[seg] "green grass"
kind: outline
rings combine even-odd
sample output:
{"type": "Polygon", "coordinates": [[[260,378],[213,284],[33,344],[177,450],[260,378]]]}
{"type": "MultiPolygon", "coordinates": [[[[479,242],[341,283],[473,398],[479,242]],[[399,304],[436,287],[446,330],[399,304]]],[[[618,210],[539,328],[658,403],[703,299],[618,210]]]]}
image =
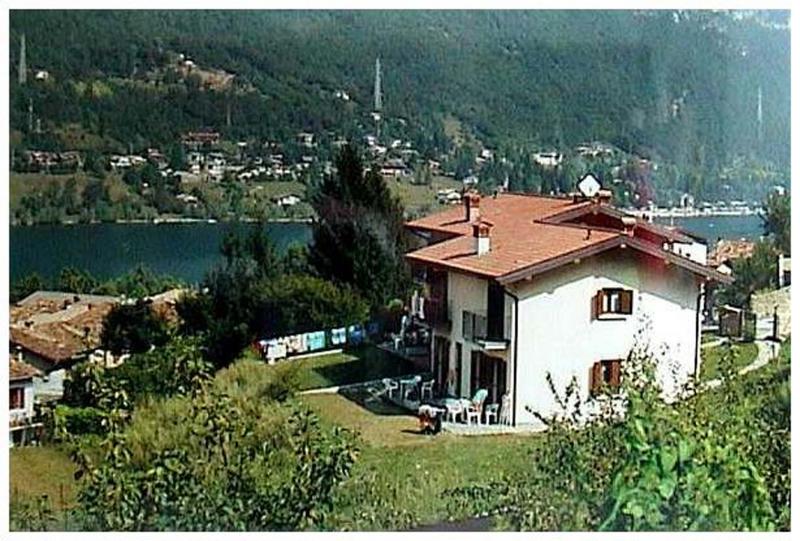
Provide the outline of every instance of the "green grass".
{"type": "Polygon", "coordinates": [[[325,395],[304,395],[300,398],[326,422],[351,429],[358,434],[361,451],[351,476],[341,489],[341,502],[338,506],[331,527],[349,529],[375,528],[383,524],[408,526],[469,518],[469,511],[460,508],[450,490],[488,482],[532,468],[532,457],[541,439],[534,435],[459,436],[443,433],[433,436],[421,435],[416,417],[408,412],[389,406],[377,407],[373,405],[366,407],[351,398],[338,394],[325,395]],[[398,518],[389,518],[389,512],[398,518]]]}
{"type": "Polygon", "coordinates": [[[11,498],[18,501],[34,498],[46,494],[54,509],[60,510],[71,507],[75,500],[76,485],[73,475],[76,469],[65,448],[58,446],[46,446],[36,447],[21,447],[11,449],[9,455],[9,474],[11,498]]]}
{"type": "Polygon", "coordinates": [[[304,358],[283,360],[274,365],[269,365],[258,357],[253,351],[248,349],[235,363],[217,374],[217,380],[228,393],[235,394],[247,389],[252,389],[267,384],[272,378],[290,365],[297,366],[298,390],[307,390],[356,383],[420,372],[411,363],[392,354],[371,346],[366,346],[342,352],[304,358]]]}
{"type": "Polygon", "coordinates": [[[758,351],[757,347],[755,343],[742,343],[744,344],[723,345],[706,348],[700,351],[702,356],[700,371],[700,381],[706,381],[723,376],[723,357],[730,351],[733,367],[738,370],[753,362],[756,358],[758,351]]]}

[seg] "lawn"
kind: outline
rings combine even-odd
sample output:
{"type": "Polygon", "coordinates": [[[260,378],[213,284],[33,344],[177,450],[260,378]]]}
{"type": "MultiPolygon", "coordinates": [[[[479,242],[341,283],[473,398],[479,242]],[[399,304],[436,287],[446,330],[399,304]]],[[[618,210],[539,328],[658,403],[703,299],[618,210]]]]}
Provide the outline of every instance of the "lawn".
{"type": "Polygon", "coordinates": [[[702,359],[700,369],[700,381],[706,381],[721,377],[723,368],[723,359],[729,350],[731,353],[733,367],[738,370],[753,362],[756,358],[758,351],[757,347],[755,343],[740,343],[742,344],[722,345],[706,348],[701,350],[702,359]]]}
{"type": "Polygon", "coordinates": [[[18,501],[35,498],[45,494],[55,509],[69,508],[75,501],[75,482],[73,476],[76,469],[65,448],[58,446],[41,446],[12,448],[9,454],[9,471],[11,499],[18,501]]]}
{"type": "Polygon", "coordinates": [[[317,413],[324,421],[354,430],[358,434],[361,450],[351,478],[344,484],[331,527],[339,529],[358,529],[406,527],[470,518],[473,511],[465,508],[454,491],[476,484],[484,484],[532,467],[532,455],[541,439],[534,435],[471,436],[467,437],[443,433],[433,436],[420,435],[416,417],[398,408],[374,405],[365,406],[342,394],[304,395],[300,399],[317,413]]]}

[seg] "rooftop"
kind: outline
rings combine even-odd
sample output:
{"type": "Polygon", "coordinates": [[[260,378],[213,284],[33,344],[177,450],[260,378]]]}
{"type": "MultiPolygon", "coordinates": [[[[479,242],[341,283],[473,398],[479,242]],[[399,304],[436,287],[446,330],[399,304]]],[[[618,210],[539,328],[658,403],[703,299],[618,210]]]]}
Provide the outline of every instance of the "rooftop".
{"type": "Polygon", "coordinates": [[[27,350],[55,364],[63,363],[77,355],[98,347],[104,319],[114,306],[121,301],[116,297],[95,295],[78,295],[71,293],[39,291],[11,306],[10,313],[10,340],[12,344],[27,350]]]}
{"type": "Polygon", "coordinates": [[[614,248],[628,246],[647,254],[673,262],[707,278],[725,281],[730,279],[710,268],[663,249],[665,242],[694,242],[681,232],[653,224],[627,215],[600,200],[501,193],[478,200],[480,221],[490,224],[490,249],[486,254],[477,255],[472,227],[476,219],[467,221],[465,206],[459,206],[407,223],[407,228],[420,233],[437,233],[442,240],[407,254],[410,261],[472,274],[506,283],[614,248]]]}
{"type": "Polygon", "coordinates": [[[22,381],[30,379],[41,374],[39,370],[28,364],[22,361],[11,358],[9,360],[9,382],[22,381]]]}

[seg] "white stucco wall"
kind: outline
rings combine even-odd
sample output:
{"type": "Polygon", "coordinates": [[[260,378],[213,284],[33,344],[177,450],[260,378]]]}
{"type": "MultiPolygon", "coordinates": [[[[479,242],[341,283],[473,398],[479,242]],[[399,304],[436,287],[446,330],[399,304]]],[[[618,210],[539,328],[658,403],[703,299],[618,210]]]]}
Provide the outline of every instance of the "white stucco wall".
{"type": "Polygon", "coordinates": [[[693,275],[679,268],[626,253],[617,252],[587,259],[519,284],[512,288],[520,297],[517,384],[517,424],[539,423],[526,406],[547,416],[559,411],[547,383],[547,372],[551,374],[557,389],[564,389],[575,375],[582,397],[588,398],[591,365],[600,360],[625,358],[633,345],[636,332],[648,321],[651,350],[656,351],[666,346],[672,362],[659,362],[659,376],[666,389],[673,367],[682,380],[694,371],[696,334],[696,307],[698,284],[693,275]],[[633,290],[633,314],[612,320],[592,320],[591,302],[598,290],[605,287],[620,287],[633,290]]]}
{"type": "Polygon", "coordinates": [[[9,382],[9,389],[22,388],[24,393],[24,407],[17,409],[10,409],[9,412],[10,421],[13,422],[19,419],[32,417],[34,412],[34,386],[32,381],[30,380],[23,382],[9,382]]]}

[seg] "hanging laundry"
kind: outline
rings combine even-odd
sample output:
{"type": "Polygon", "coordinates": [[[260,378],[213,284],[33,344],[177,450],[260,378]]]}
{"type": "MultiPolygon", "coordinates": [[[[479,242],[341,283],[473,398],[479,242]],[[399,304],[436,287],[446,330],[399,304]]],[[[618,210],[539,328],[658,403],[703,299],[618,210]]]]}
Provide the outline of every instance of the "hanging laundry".
{"type": "Polygon", "coordinates": [[[331,342],[333,346],[338,346],[346,344],[347,340],[346,329],[347,328],[343,327],[342,328],[332,329],[331,332],[331,342]]]}
{"type": "Polygon", "coordinates": [[[305,335],[300,334],[287,337],[287,354],[300,354],[306,352],[307,348],[305,339],[305,335]]]}
{"type": "Polygon", "coordinates": [[[308,352],[309,351],[313,351],[320,350],[325,348],[325,331],[318,331],[316,332],[307,333],[304,335],[305,339],[308,352]]]}

